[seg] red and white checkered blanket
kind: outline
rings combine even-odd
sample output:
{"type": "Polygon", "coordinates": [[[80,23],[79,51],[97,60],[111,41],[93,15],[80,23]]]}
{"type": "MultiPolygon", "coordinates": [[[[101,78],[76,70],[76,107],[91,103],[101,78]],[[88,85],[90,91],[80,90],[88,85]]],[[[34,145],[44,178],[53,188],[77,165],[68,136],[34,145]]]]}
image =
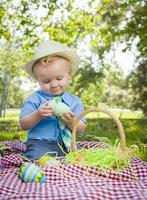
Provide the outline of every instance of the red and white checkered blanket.
{"type": "MultiPolygon", "coordinates": [[[[22,158],[17,155],[25,149],[25,144],[22,142],[15,143],[9,142],[4,142],[13,150],[9,154],[4,156],[0,161],[0,200],[18,200],[22,199],[35,200],[33,199],[40,200],[44,199],[51,200],[105,200],[125,200],[123,199],[132,200],[147,200],[147,163],[135,157],[132,159],[131,164],[128,168],[126,168],[119,173],[112,171],[103,172],[97,168],[89,168],[73,165],[61,164],[59,167],[53,168],[46,165],[43,169],[45,172],[47,179],[46,183],[24,183],[20,180],[18,176],[19,168],[22,162],[22,158]]],[[[82,142],[81,145],[90,148],[94,146],[97,147],[105,147],[105,144],[97,142],[82,142]]]]}

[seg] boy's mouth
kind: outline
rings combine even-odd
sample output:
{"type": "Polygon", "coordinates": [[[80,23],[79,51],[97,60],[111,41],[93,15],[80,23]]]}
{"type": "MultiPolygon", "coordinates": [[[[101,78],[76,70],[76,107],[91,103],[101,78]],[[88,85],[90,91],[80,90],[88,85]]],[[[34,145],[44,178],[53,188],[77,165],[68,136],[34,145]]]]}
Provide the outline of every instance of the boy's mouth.
{"type": "Polygon", "coordinates": [[[52,87],[51,92],[56,92],[60,91],[60,88],[58,87],[57,88],[53,88],[52,87]]]}
{"type": "Polygon", "coordinates": [[[54,93],[59,92],[59,89],[55,89],[50,91],[54,93]]]}

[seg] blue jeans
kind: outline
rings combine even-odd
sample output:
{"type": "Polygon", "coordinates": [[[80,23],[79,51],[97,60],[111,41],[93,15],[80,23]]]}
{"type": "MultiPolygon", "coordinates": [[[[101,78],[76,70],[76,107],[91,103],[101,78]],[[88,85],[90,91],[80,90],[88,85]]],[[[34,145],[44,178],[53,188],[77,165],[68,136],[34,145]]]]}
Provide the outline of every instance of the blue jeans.
{"type": "Polygon", "coordinates": [[[25,156],[30,159],[32,160],[36,160],[38,159],[46,153],[48,153],[48,155],[52,156],[56,156],[60,157],[65,155],[65,153],[67,153],[66,147],[64,146],[63,142],[59,141],[61,142],[54,142],[43,140],[31,139],[33,140],[28,140],[26,143],[26,151],[24,152],[24,156],[25,156]]]}

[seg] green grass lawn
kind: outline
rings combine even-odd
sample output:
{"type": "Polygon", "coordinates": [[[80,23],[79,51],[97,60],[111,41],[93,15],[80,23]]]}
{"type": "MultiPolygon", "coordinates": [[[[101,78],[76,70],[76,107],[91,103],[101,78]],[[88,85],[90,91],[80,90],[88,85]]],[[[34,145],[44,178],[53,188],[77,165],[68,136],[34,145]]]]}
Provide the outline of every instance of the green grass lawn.
{"type": "MultiPolygon", "coordinates": [[[[110,109],[110,111],[111,111],[120,119],[137,119],[142,118],[144,117],[142,113],[140,112],[135,112],[127,110],[119,110],[115,109],[117,110],[110,109]]],[[[11,119],[13,119],[18,120],[20,111],[19,109],[8,109],[6,112],[6,120],[11,119]]],[[[97,113],[93,112],[95,113],[89,113],[87,116],[87,118],[109,118],[109,116],[104,113],[97,113]]]]}
{"type": "MultiPolygon", "coordinates": [[[[127,110],[123,111],[116,110],[110,109],[111,110],[107,109],[112,112],[120,119],[139,119],[144,117],[142,113],[140,112],[135,112],[127,110]]],[[[99,113],[93,112],[95,113],[91,113],[87,114],[87,117],[90,118],[110,118],[107,114],[103,113],[99,113]]]]}
{"type": "Polygon", "coordinates": [[[20,109],[8,109],[6,110],[6,114],[5,118],[0,118],[0,120],[18,120],[19,119],[20,109]]]}
{"type": "MultiPolygon", "coordinates": [[[[125,131],[126,139],[126,143],[128,147],[134,144],[138,145],[140,150],[141,156],[142,159],[147,160],[147,148],[142,147],[144,146],[142,145],[147,144],[147,119],[143,117],[142,113],[128,111],[122,112],[116,112],[115,110],[115,115],[119,118],[123,125],[125,131]]],[[[77,140],[81,140],[86,141],[84,140],[93,141],[97,141],[98,138],[105,139],[112,144],[114,144],[116,139],[119,138],[118,129],[115,123],[106,115],[102,113],[91,113],[87,115],[87,127],[85,133],[86,134],[79,135],[77,136],[77,140]]],[[[8,110],[6,113],[6,118],[0,118],[0,141],[4,141],[8,140],[13,141],[22,140],[26,140],[26,132],[20,130],[18,124],[19,114],[19,110],[8,110]]]]}

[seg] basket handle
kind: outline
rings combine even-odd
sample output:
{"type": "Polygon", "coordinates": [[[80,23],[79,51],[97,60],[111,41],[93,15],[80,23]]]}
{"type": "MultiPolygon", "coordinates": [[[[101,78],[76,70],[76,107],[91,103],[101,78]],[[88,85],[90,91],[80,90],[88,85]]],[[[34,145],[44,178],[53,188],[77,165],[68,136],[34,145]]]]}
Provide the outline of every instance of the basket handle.
{"type": "Polygon", "coordinates": [[[77,127],[81,118],[87,114],[91,112],[102,112],[110,116],[117,125],[119,133],[120,139],[120,147],[122,151],[125,151],[126,142],[125,141],[125,136],[124,129],[121,122],[120,121],[113,113],[109,111],[104,109],[91,108],[81,113],[80,114],[75,120],[73,124],[72,135],[72,144],[71,149],[72,151],[76,151],[77,150],[76,141],[76,133],[77,127]]]}

